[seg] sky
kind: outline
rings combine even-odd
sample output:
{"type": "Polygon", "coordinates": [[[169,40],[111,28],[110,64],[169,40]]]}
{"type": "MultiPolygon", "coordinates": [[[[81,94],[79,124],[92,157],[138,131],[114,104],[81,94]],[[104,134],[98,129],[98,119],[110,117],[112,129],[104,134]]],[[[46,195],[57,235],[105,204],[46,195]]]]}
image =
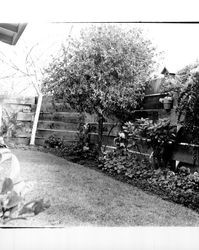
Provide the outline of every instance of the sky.
{"type": "MultiPolygon", "coordinates": [[[[42,75],[41,71],[52,59],[52,57],[58,55],[62,43],[66,43],[68,35],[78,36],[80,29],[92,24],[76,23],[61,23],[43,22],[37,23],[33,22],[28,24],[24,32],[18,42],[16,46],[11,46],[0,42],[0,82],[2,86],[13,93],[27,95],[36,95],[32,82],[39,82],[42,75]],[[28,73],[33,75],[33,77],[24,77],[20,72],[16,73],[15,66],[16,66],[22,71],[27,72],[26,67],[27,66],[26,59],[28,54],[28,63],[30,65],[28,73]],[[35,78],[35,71],[37,72],[37,76],[35,78]],[[25,86],[28,89],[24,90],[25,86]]],[[[170,72],[176,72],[188,64],[195,62],[199,57],[199,24],[185,24],[143,23],[127,23],[121,25],[129,27],[138,27],[142,29],[146,38],[149,38],[157,49],[157,51],[162,52],[158,62],[159,64],[156,74],[160,73],[165,65],[170,72]]]]}

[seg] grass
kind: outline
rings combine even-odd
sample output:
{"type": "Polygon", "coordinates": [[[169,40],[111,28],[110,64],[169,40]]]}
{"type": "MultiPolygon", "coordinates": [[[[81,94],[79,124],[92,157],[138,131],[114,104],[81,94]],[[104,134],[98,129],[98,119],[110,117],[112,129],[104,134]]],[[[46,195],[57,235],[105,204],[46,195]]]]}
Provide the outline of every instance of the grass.
{"type": "Polygon", "coordinates": [[[117,180],[107,175],[92,168],[73,163],[49,153],[32,150],[15,149],[13,150],[20,162],[22,175],[26,180],[34,182],[34,190],[28,194],[27,199],[46,197],[51,200],[51,207],[42,213],[25,221],[11,221],[5,226],[16,226],[37,227],[54,226],[58,227],[75,226],[199,226],[199,214],[190,209],[184,207],[180,205],[164,200],[157,196],[148,193],[132,185],[117,180]]]}

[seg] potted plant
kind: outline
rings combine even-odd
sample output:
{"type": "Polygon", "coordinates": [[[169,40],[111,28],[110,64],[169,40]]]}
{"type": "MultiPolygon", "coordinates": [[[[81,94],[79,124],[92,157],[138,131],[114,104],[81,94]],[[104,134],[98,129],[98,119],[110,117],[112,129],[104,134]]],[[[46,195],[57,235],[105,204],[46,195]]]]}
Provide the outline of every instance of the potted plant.
{"type": "Polygon", "coordinates": [[[165,96],[167,97],[162,98],[161,97],[159,101],[164,104],[163,105],[163,106],[165,110],[171,110],[173,106],[173,97],[169,96],[165,96]]]}

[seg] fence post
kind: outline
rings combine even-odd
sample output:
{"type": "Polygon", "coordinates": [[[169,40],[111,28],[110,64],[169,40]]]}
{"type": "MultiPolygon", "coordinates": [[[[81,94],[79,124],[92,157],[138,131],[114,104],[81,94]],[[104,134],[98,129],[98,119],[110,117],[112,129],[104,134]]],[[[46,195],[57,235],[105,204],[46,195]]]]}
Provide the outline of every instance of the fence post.
{"type": "Polygon", "coordinates": [[[38,97],[38,101],[36,109],[35,117],[34,118],[32,131],[31,136],[30,145],[34,145],[35,143],[35,139],[37,127],[40,113],[42,101],[43,95],[40,93],[38,97]]]}
{"type": "Polygon", "coordinates": [[[0,129],[2,125],[2,104],[0,102],[0,129]]]}

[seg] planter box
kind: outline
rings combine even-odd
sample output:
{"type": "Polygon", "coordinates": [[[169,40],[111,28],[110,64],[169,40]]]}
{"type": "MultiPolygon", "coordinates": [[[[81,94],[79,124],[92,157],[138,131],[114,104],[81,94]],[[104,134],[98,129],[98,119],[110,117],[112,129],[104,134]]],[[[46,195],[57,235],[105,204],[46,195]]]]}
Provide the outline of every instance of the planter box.
{"type": "Polygon", "coordinates": [[[145,96],[143,101],[142,106],[145,109],[163,109],[163,105],[159,100],[160,98],[164,98],[167,94],[157,93],[159,94],[155,94],[147,95],[145,96]]]}
{"type": "MultiPolygon", "coordinates": [[[[177,145],[173,152],[172,160],[179,161],[185,163],[192,164],[194,163],[193,158],[193,151],[192,151],[194,147],[190,144],[186,143],[181,143],[177,145]]],[[[195,163],[195,165],[199,167],[199,159],[197,159],[195,163]]],[[[196,151],[199,156],[199,146],[196,150],[196,151]]]]}

